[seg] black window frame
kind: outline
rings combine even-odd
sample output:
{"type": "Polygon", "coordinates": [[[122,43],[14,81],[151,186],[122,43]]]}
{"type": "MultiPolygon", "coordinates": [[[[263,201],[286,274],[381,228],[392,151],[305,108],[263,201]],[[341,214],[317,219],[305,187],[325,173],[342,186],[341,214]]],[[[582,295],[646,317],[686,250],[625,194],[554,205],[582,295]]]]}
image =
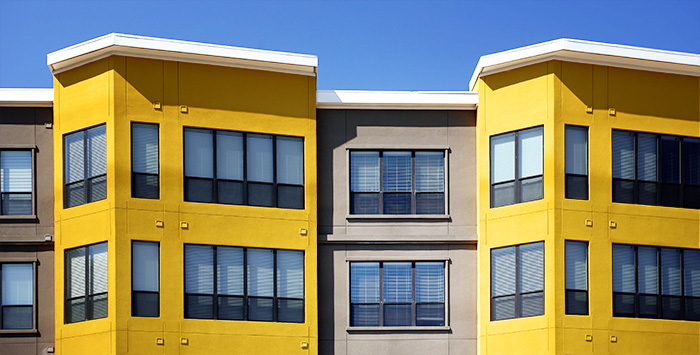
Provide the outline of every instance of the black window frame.
{"type": "Polygon", "coordinates": [[[155,199],[160,199],[160,166],[161,168],[160,159],[160,124],[148,122],[140,122],[132,121],[130,126],[131,142],[131,194],[132,198],[155,199]],[[134,158],[135,154],[134,149],[134,128],[139,125],[148,126],[155,126],[158,133],[157,135],[158,157],[158,172],[157,174],[134,172],[134,158]],[[137,181],[140,177],[147,179],[151,179],[155,178],[156,186],[156,192],[155,196],[140,195],[140,192],[137,185],[137,181]]]}
{"type": "Polygon", "coordinates": [[[34,332],[37,328],[37,314],[36,310],[37,306],[37,268],[38,262],[34,261],[8,261],[0,260],[0,334],[6,331],[11,331],[15,332],[19,331],[34,332]],[[2,275],[3,266],[10,264],[28,264],[32,266],[32,305],[30,306],[32,310],[31,320],[32,326],[28,328],[5,328],[4,319],[4,313],[6,308],[29,307],[26,305],[4,305],[2,297],[2,290],[4,285],[2,275]]]}
{"type": "Polygon", "coordinates": [[[537,241],[522,244],[493,248],[490,251],[490,281],[491,285],[490,290],[490,321],[499,321],[512,319],[525,318],[537,316],[541,316],[545,314],[545,302],[546,298],[545,290],[546,286],[545,273],[546,268],[545,257],[545,246],[544,241],[537,241]],[[542,244],[542,289],[534,291],[522,292],[521,287],[522,279],[521,281],[522,271],[521,256],[520,247],[535,244],[542,244]],[[493,251],[496,250],[508,249],[513,247],[515,255],[515,280],[515,293],[503,295],[494,296],[494,286],[495,280],[493,251]],[[534,295],[538,293],[542,294],[542,314],[523,315],[523,310],[522,303],[523,296],[534,295]],[[497,299],[513,296],[514,300],[514,317],[496,318],[495,309],[494,305],[497,299]]]}
{"type": "Polygon", "coordinates": [[[197,244],[185,243],[183,249],[183,291],[184,319],[199,319],[233,321],[251,321],[285,323],[306,323],[306,294],[305,290],[306,280],[306,252],[301,250],[261,248],[256,248],[222,245],[197,244]],[[241,319],[231,319],[221,317],[219,310],[219,300],[238,296],[218,294],[218,283],[217,250],[219,247],[230,248],[239,248],[243,250],[243,294],[242,298],[243,316],[241,319]],[[204,246],[213,248],[213,254],[212,275],[213,279],[212,288],[212,294],[198,293],[188,293],[186,288],[187,276],[187,261],[186,250],[187,246],[204,246]],[[278,262],[277,253],[279,250],[301,252],[303,255],[303,276],[304,284],[302,287],[304,294],[302,299],[285,297],[278,297],[278,262]],[[250,296],[248,290],[248,249],[269,250],[273,251],[273,297],[255,296],[250,296]],[[196,317],[188,317],[188,304],[187,300],[188,296],[203,297],[212,297],[212,318],[196,317]],[[249,309],[251,300],[258,300],[260,299],[268,299],[272,301],[272,320],[250,319],[249,309]],[[295,301],[301,301],[302,305],[302,319],[299,321],[288,321],[279,319],[279,309],[282,302],[290,300],[295,301]]]}
{"type": "Polygon", "coordinates": [[[589,126],[571,125],[566,124],[565,127],[565,198],[570,199],[585,200],[589,200],[590,196],[589,180],[590,160],[590,139],[589,126]],[[566,172],[566,163],[570,157],[566,156],[568,144],[567,136],[569,129],[578,130],[585,130],[586,134],[586,174],[575,174],[566,172]],[[580,185],[581,181],[585,181],[585,193],[581,195],[577,195],[576,192],[575,185],[580,185]]]}
{"type": "Polygon", "coordinates": [[[36,216],[36,150],[34,147],[20,148],[9,148],[0,146],[0,165],[2,160],[2,152],[9,151],[25,151],[30,153],[31,161],[31,193],[23,192],[10,192],[0,191],[0,215],[4,218],[12,218],[19,217],[36,216]],[[3,207],[6,196],[11,195],[26,195],[30,195],[31,201],[31,210],[30,214],[15,215],[13,214],[6,214],[3,207]]]}
{"type": "Polygon", "coordinates": [[[306,188],[304,183],[306,175],[305,167],[306,165],[305,153],[306,139],[302,136],[293,136],[215,129],[211,128],[187,126],[183,128],[183,169],[184,193],[183,200],[187,202],[253,206],[292,209],[297,209],[302,210],[306,208],[306,188]],[[243,145],[243,181],[217,178],[217,132],[237,133],[242,135],[243,145]],[[186,173],[186,153],[187,149],[185,136],[187,130],[207,131],[211,132],[212,142],[212,178],[196,177],[189,177],[186,173]],[[302,139],[302,179],[303,183],[300,185],[282,183],[278,182],[277,165],[277,137],[302,139]],[[248,150],[247,143],[249,135],[268,136],[272,137],[272,155],[273,183],[250,181],[248,179],[248,150]],[[233,182],[242,184],[242,203],[234,203],[220,202],[219,191],[219,182],[233,182]],[[189,194],[188,181],[211,181],[212,185],[212,194],[210,200],[196,200],[188,199],[189,194]],[[250,202],[249,195],[250,188],[256,184],[272,185],[272,204],[254,204],[250,202]],[[300,205],[291,207],[280,205],[279,190],[286,187],[297,188],[302,188],[300,205]]]}
{"type": "MultiPolygon", "coordinates": [[[[65,277],[64,294],[64,324],[71,324],[98,319],[103,319],[109,317],[109,309],[108,305],[109,299],[109,289],[105,292],[94,293],[90,291],[91,280],[94,276],[94,269],[90,268],[89,253],[90,247],[95,247],[104,244],[107,248],[109,254],[109,245],[107,241],[97,243],[66,249],[64,251],[64,273],[65,277]],[[84,273],[85,279],[85,292],[83,296],[71,297],[69,293],[72,274],[70,271],[70,265],[68,253],[79,249],[84,249],[85,267],[84,273]],[[75,300],[84,298],[84,317],[80,320],[71,321],[71,301],[75,300]],[[104,317],[95,317],[94,308],[95,298],[105,295],[104,301],[107,305],[107,310],[104,317]]],[[[107,284],[109,280],[109,257],[107,253],[107,270],[105,270],[107,274],[107,284]]]]}
{"type": "Polygon", "coordinates": [[[131,240],[131,306],[131,313],[132,317],[160,317],[160,300],[161,268],[160,241],[131,240]],[[135,262],[134,253],[134,248],[137,243],[145,243],[156,244],[158,248],[158,291],[147,291],[135,290],[134,285],[135,262]],[[151,310],[154,313],[141,313],[137,304],[140,295],[148,295],[155,296],[156,300],[156,308],[151,310]]]}
{"type": "Polygon", "coordinates": [[[447,192],[448,186],[447,160],[449,149],[398,149],[353,149],[349,151],[348,162],[349,162],[348,171],[349,175],[348,177],[349,207],[350,215],[380,215],[391,216],[414,215],[418,216],[425,215],[447,215],[448,211],[448,196],[447,192]],[[386,192],[384,189],[384,159],[383,155],[387,152],[409,152],[411,155],[411,192],[386,192]],[[352,156],[354,152],[377,152],[379,155],[379,192],[352,191],[352,156]],[[433,191],[421,192],[417,191],[416,176],[416,153],[421,152],[443,153],[443,192],[437,192],[433,191]],[[410,194],[410,213],[387,213],[385,208],[384,199],[385,194],[410,194]],[[417,209],[417,195],[421,194],[442,195],[442,213],[419,213],[417,209]],[[377,202],[377,209],[378,213],[356,213],[354,205],[355,195],[364,195],[373,194],[378,195],[377,202]]]}
{"type": "Polygon", "coordinates": [[[538,125],[517,130],[496,134],[489,137],[489,160],[490,206],[492,208],[500,207],[540,200],[544,199],[544,148],[545,144],[544,129],[544,125],[538,125]],[[520,148],[519,139],[519,135],[523,132],[535,129],[540,127],[542,135],[542,145],[541,149],[542,163],[542,174],[525,177],[520,176],[521,158],[519,152],[520,148]],[[514,134],[514,180],[501,181],[496,183],[493,182],[493,174],[494,158],[492,148],[492,139],[509,134],[514,134]],[[535,180],[541,179],[540,188],[541,198],[524,200],[521,192],[523,183],[527,180],[535,180]],[[513,190],[514,198],[512,203],[496,204],[495,197],[495,189],[499,186],[503,185],[513,183],[513,190]]]}
{"type": "Polygon", "coordinates": [[[565,240],[565,314],[570,315],[589,315],[589,298],[590,272],[589,243],[588,241],[572,240],[565,240]],[[567,249],[570,244],[578,244],[584,246],[586,253],[586,289],[567,288],[566,284],[566,276],[568,273],[569,261],[567,257],[568,253],[567,249]],[[574,302],[580,301],[576,296],[584,294],[585,298],[585,312],[575,312],[574,302]]]}
{"type": "Polygon", "coordinates": [[[355,325],[354,320],[354,315],[352,311],[353,305],[378,305],[379,325],[369,327],[394,327],[397,325],[384,325],[384,305],[410,305],[407,303],[385,302],[383,298],[384,282],[384,263],[411,263],[411,287],[412,299],[410,304],[411,310],[411,324],[400,327],[443,327],[447,326],[448,322],[447,316],[448,312],[447,307],[448,302],[447,297],[448,294],[447,289],[448,285],[447,280],[447,262],[444,260],[384,260],[380,261],[349,261],[349,295],[352,295],[352,264],[367,263],[379,263],[378,289],[379,295],[379,303],[353,302],[350,296],[348,299],[350,311],[348,319],[350,327],[367,327],[362,325],[355,325]],[[416,264],[421,262],[439,263],[443,264],[443,276],[445,280],[443,282],[443,302],[417,302],[416,279],[416,264]],[[418,324],[417,305],[442,305],[443,314],[442,315],[442,324],[418,324]]]}
{"type": "Polygon", "coordinates": [[[63,189],[64,209],[75,207],[107,199],[108,195],[107,186],[107,134],[106,123],[100,124],[64,134],[62,138],[63,154],[63,189]],[[89,175],[89,167],[88,158],[89,154],[88,145],[88,131],[105,126],[105,173],[91,177],[89,175]],[[83,179],[70,183],[66,179],[66,172],[68,168],[66,163],[66,159],[69,153],[67,149],[66,136],[82,132],[83,136],[82,140],[83,144],[83,179]],[[84,184],[79,188],[84,190],[83,197],[83,201],[75,205],[70,205],[70,201],[69,186],[80,183],[84,184]],[[95,199],[92,190],[93,190],[92,181],[100,179],[104,177],[105,193],[105,197],[95,199]]]}

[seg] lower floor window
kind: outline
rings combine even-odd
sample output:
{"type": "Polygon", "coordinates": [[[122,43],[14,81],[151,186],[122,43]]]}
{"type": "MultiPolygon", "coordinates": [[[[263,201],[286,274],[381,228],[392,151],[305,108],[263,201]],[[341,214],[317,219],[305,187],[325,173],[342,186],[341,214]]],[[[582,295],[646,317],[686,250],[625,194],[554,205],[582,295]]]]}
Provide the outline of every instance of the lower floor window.
{"type": "Polygon", "coordinates": [[[441,261],[437,262],[350,262],[350,326],[445,326],[445,263],[441,261]]]}
{"type": "Polygon", "coordinates": [[[106,318],[108,314],[108,267],[107,242],[71,249],[65,251],[66,282],[65,301],[65,323],[71,323],[102,318],[106,318]]]}
{"type": "Polygon", "coordinates": [[[544,242],[532,243],[492,249],[491,254],[491,320],[494,321],[515,318],[544,315],[544,242]]]}
{"type": "Polygon", "coordinates": [[[285,322],[304,322],[304,251],[232,247],[185,244],[185,318],[285,322]]]}
{"type": "Polygon", "coordinates": [[[0,265],[0,329],[32,329],[34,316],[34,263],[6,263],[0,265]]]}

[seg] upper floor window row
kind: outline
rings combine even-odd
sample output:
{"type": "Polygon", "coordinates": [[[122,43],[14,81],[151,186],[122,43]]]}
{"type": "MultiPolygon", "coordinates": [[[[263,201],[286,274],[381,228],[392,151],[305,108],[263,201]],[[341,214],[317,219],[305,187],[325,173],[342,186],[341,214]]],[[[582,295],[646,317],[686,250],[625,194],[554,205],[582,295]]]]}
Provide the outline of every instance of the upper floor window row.
{"type": "Polygon", "coordinates": [[[67,134],[63,136],[64,154],[64,207],[68,208],[96,201],[105,199],[107,194],[106,183],[107,179],[106,174],[107,167],[106,156],[106,124],[67,134]]]}
{"type": "Polygon", "coordinates": [[[445,151],[351,151],[350,156],[350,172],[351,214],[445,214],[445,151]]]}
{"type": "Polygon", "coordinates": [[[33,214],[33,173],[32,169],[33,165],[32,159],[33,151],[29,150],[2,150],[0,153],[0,215],[7,216],[28,216],[33,214]]]}
{"type": "Polygon", "coordinates": [[[614,130],[612,134],[612,169],[613,179],[612,186],[613,194],[612,201],[614,202],[700,209],[700,139],[676,136],[614,130]]]}
{"type": "Polygon", "coordinates": [[[497,135],[490,137],[491,175],[491,208],[542,199],[543,195],[543,127],[539,126],[522,130],[497,135]]]}
{"type": "Polygon", "coordinates": [[[300,137],[280,136],[195,128],[184,128],[184,136],[185,184],[184,189],[185,201],[300,209],[304,209],[304,139],[300,137]]]}

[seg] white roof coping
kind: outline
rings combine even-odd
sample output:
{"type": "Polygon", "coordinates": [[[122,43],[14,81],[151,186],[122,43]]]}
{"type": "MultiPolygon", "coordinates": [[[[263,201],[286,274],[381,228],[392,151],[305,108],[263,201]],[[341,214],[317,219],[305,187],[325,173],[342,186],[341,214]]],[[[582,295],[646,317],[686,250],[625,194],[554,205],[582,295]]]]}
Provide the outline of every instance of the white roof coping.
{"type": "Polygon", "coordinates": [[[700,54],[688,53],[590,41],[564,38],[487,55],[480,57],[469,84],[469,88],[474,90],[476,82],[479,77],[551,60],[558,60],[608,66],[695,76],[700,76],[700,54]]]}
{"type": "Polygon", "coordinates": [[[365,109],[428,110],[475,110],[478,103],[478,93],[466,91],[375,91],[353,90],[317,90],[317,108],[322,109],[365,109]]]}
{"type": "Polygon", "coordinates": [[[93,39],[47,54],[47,64],[51,70],[55,74],[110,56],[115,55],[204,64],[235,67],[288,73],[315,76],[319,58],[313,55],[290,53],[203,43],[114,33],[93,39]]]}
{"type": "Polygon", "coordinates": [[[0,107],[52,107],[54,98],[53,89],[49,88],[48,89],[42,88],[0,88],[0,107]]]}

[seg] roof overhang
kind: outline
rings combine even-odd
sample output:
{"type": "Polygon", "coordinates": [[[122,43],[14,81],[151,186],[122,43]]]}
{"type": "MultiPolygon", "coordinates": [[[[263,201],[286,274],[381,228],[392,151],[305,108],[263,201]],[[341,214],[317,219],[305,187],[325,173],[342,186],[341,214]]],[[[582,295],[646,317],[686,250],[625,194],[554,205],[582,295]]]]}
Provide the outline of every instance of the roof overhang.
{"type": "Polygon", "coordinates": [[[316,75],[318,63],[317,56],[311,55],[272,51],[176,40],[113,33],[90,40],[47,54],[47,63],[54,75],[70,69],[114,55],[183,62],[242,68],[312,76],[316,75]]]}
{"type": "Polygon", "coordinates": [[[700,76],[700,54],[695,54],[646,48],[597,42],[569,39],[560,39],[483,56],[479,59],[468,86],[474,91],[476,82],[480,77],[547,61],[557,60],[607,66],[694,76],[700,76]]]}
{"type": "Polygon", "coordinates": [[[53,89],[17,88],[0,88],[0,107],[52,107],[54,98],[53,89]]]}
{"type": "Polygon", "coordinates": [[[475,110],[478,103],[478,93],[465,91],[373,91],[351,90],[318,90],[317,95],[317,109],[358,109],[381,110],[475,110]]]}

